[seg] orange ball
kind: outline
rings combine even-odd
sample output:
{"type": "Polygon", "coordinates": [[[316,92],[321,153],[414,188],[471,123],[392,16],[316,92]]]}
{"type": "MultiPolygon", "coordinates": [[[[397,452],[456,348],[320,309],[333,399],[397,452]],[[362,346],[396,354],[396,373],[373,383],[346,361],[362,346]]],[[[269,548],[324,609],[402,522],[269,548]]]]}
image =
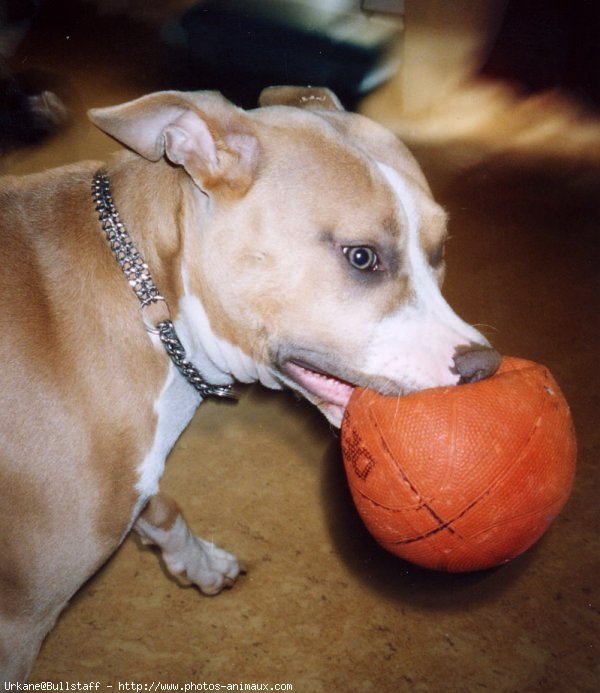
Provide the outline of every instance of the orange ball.
{"type": "Polygon", "coordinates": [[[341,427],[344,463],[354,503],[369,532],[386,550],[425,568],[457,572],[484,569],[503,564],[528,549],[546,531],[570,495],[575,470],[576,442],[569,408],[555,380],[544,366],[525,360],[505,357],[497,373],[489,379],[454,387],[433,388],[402,397],[388,397],[357,387],[351,398],[341,427]]]}

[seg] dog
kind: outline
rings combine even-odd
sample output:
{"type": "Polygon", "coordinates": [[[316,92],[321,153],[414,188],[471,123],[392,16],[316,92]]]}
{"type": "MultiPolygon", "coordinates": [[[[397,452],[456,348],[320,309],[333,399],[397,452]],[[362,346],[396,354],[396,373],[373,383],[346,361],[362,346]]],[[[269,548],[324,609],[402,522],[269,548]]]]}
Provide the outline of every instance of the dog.
{"type": "Polygon", "coordinates": [[[6,177],[0,186],[2,262],[0,315],[3,374],[1,384],[0,670],[5,681],[26,680],[42,641],[73,594],[111,556],[131,529],[161,549],[168,570],[212,595],[233,584],[241,571],[236,557],[191,533],[176,503],[158,491],[166,456],[202,401],[208,396],[228,396],[233,381],[259,382],[271,389],[291,388],[317,406],[333,426],[339,427],[354,386],[366,386],[390,395],[478,380],[494,373],[500,357],[481,334],[458,317],[441,296],[447,215],[435,202],[418,164],[393,134],[364,117],[344,111],[336,95],[324,88],[270,87],[261,94],[259,109],[242,111],[215,92],[158,92],[118,106],[90,110],[91,121],[128,148],[107,163],[85,162],[23,177],[6,177]]]}

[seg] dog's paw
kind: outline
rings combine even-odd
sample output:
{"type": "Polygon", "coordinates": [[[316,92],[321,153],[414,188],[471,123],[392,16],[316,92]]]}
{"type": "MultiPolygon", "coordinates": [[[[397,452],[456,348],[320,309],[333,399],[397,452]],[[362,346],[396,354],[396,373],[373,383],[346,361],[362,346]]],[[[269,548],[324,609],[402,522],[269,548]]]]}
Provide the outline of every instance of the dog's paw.
{"type": "Polygon", "coordinates": [[[186,534],[185,541],[177,547],[176,551],[163,550],[163,558],[168,569],[176,577],[184,580],[195,585],[206,595],[216,595],[224,589],[232,586],[241,572],[240,566],[236,557],[213,544],[192,534],[186,526],[186,534]]]}
{"type": "Polygon", "coordinates": [[[183,550],[173,554],[162,554],[166,564],[171,573],[195,585],[206,595],[216,595],[224,589],[232,586],[241,572],[239,564],[236,557],[213,544],[190,533],[189,540],[183,550]]]}
{"type": "Polygon", "coordinates": [[[183,516],[179,514],[173,524],[167,529],[156,527],[142,517],[138,518],[135,528],[143,543],[157,545],[161,550],[163,560],[170,573],[182,583],[196,585],[205,595],[214,595],[233,585],[242,570],[235,556],[221,549],[214,544],[198,537],[192,533],[183,516]]]}

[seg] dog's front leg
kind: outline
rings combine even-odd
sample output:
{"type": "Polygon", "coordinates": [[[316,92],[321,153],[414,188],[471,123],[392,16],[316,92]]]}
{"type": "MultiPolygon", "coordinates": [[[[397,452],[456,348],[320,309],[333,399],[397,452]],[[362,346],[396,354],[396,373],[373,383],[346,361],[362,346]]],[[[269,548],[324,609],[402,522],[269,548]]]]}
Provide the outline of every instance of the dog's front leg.
{"type": "Polygon", "coordinates": [[[144,543],[157,545],[161,550],[164,561],[168,569],[177,579],[196,584],[205,595],[217,595],[223,588],[232,586],[240,572],[240,568],[236,558],[213,544],[198,537],[192,533],[177,503],[167,495],[159,493],[149,500],[133,527],[144,543]]]}

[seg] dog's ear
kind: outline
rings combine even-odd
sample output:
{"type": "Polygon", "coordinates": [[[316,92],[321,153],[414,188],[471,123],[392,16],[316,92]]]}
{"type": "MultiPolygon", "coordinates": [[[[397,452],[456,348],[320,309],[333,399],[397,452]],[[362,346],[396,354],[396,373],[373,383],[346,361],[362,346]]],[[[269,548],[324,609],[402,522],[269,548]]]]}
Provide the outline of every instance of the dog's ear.
{"type": "Polygon", "coordinates": [[[223,186],[239,194],[245,193],[252,183],[258,163],[259,151],[258,141],[252,133],[245,113],[215,92],[195,92],[187,93],[170,91],[151,94],[118,106],[90,110],[87,115],[99,128],[148,160],[156,161],[164,156],[174,164],[184,167],[200,188],[206,191],[215,191],[223,186]]]}
{"type": "Polygon", "coordinates": [[[330,89],[323,87],[274,86],[266,88],[262,91],[259,97],[259,105],[262,107],[280,105],[316,110],[316,109],[325,110],[343,111],[344,108],[336,95],[330,89]]]}

